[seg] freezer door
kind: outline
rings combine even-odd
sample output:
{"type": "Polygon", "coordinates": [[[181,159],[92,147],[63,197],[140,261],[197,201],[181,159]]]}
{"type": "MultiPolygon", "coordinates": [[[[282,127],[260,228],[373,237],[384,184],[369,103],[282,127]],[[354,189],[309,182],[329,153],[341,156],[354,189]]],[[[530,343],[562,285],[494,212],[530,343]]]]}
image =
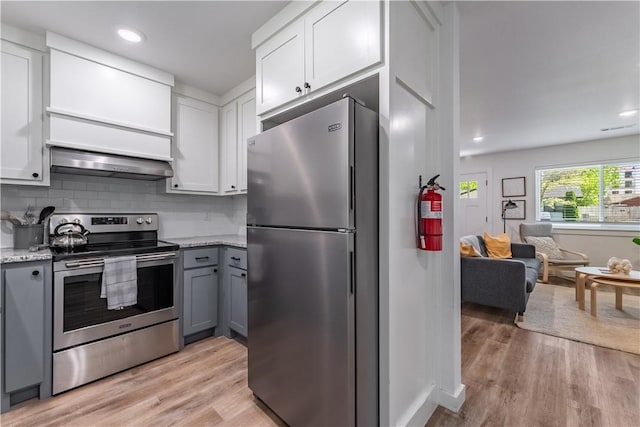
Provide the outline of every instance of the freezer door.
{"type": "Polygon", "coordinates": [[[351,99],[346,98],[278,126],[254,137],[248,143],[248,211],[247,224],[327,229],[350,228],[350,178],[353,171],[350,167],[350,149],[353,139],[352,122],[353,108],[351,99]]]}
{"type": "Polygon", "coordinates": [[[345,426],[354,425],[355,402],[353,336],[354,327],[353,312],[353,298],[350,288],[350,250],[353,235],[345,233],[262,228],[249,227],[248,232],[248,303],[249,307],[248,364],[249,388],[290,426],[345,426]]]}

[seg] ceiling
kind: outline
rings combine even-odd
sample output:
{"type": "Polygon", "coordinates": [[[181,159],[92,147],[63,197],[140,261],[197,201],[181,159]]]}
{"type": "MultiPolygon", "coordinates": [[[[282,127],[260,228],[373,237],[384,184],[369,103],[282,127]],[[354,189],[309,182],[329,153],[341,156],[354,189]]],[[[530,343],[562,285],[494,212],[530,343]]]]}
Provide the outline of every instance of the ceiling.
{"type": "Polygon", "coordinates": [[[46,29],[174,74],[177,81],[220,96],[255,74],[255,54],[251,48],[251,34],[286,5],[288,1],[52,1],[1,1],[1,22],[44,35],[46,29]],[[117,25],[125,25],[142,31],[147,39],[138,45],[124,42],[117,37],[115,31],[117,25]]]}
{"type": "MultiPolygon", "coordinates": [[[[460,32],[461,155],[470,155],[634,134],[639,134],[639,115],[623,119],[617,115],[623,110],[640,108],[640,2],[518,2],[493,2],[472,1],[459,3],[460,32]],[[604,132],[600,129],[628,125],[632,127],[604,132]],[[485,136],[481,143],[472,142],[472,137],[485,136]]],[[[178,81],[220,96],[255,74],[255,57],[250,45],[251,34],[286,5],[287,1],[137,1],[61,1],[1,1],[2,21],[27,30],[43,34],[47,29],[172,73],[178,81]],[[124,43],[115,36],[115,28],[119,23],[141,30],[147,38],[140,46],[124,43]]]]}
{"type": "Polygon", "coordinates": [[[572,1],[568,2],[461,2],[460,7],[461,156],[597,139],[639,133],[639,114],[624,119],[618,115],[621,111],[640,108],[640,2],[601,2],[572,1]],[[629,128],[604,132],[600,129],[627,125],[634,125],[629,128]],[[485,136],[479,144],[471,140],[476,136],[485,136]]]}

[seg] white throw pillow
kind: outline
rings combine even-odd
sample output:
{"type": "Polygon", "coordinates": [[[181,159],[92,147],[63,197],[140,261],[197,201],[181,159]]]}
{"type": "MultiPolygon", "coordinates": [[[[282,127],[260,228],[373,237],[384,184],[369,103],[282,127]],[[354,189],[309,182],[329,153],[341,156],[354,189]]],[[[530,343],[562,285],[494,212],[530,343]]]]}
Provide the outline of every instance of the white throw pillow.
{"type": "Polygon", "coordinates": [[[527,243],[532,244],[536,247],[536,251],[547,255],[549,259],[564,259],[564,257],[556,242],[550,237],[538,237],[528,236],[524,238],[527,243]]]}
{"type": "Polygon", "coordinates": [[[481,246],[478,237],[474,235],[468,235],[460,238],[460,242],[461,242],[467,245],[471,245],[480,256],[484,256],[482,253],[481,246]]]}

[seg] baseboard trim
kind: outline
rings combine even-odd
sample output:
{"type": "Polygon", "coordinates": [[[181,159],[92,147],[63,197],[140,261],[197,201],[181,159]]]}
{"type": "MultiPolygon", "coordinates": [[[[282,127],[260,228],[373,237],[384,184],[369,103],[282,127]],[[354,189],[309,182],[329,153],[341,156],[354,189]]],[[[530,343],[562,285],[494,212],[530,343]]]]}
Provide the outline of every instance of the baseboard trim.
{"type": "Polygon", "coordinates": [[[438,405],[435,399],[436,390],[434,385],[431,385],[426,389],[415,399],[402,416],[397,419],[399,420],[393,424],[397,426],[424,426],[434,412],[438,405]]]}
{"type": "Polygon", "coordinates": [[[465,400],[465,396],[466,388],[464,384],[459,384],[455,391],[452,393],[444,390],[440,390],[439,397],[439,404],[445,408],[449,410],[457,413],[460,409],[465,400]]]}

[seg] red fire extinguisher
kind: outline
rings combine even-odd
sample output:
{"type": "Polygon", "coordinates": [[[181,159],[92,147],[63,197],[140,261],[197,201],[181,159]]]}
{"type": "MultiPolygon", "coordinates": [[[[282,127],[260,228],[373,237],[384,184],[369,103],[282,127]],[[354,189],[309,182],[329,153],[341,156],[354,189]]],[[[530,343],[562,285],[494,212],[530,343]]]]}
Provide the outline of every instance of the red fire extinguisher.
{"type": "Polygon", "coordinates": [[[430,179],[426,186],[421,186],[418,198],[417,209],[417,218],[418,224],[417,228],[418,234],[418,248],[427,251],[442,251],[442,195],[436,192],[438,189],[445,190],[445,188],[439,185],[436,180],[440,175],[438,174],[430,179]]]}

